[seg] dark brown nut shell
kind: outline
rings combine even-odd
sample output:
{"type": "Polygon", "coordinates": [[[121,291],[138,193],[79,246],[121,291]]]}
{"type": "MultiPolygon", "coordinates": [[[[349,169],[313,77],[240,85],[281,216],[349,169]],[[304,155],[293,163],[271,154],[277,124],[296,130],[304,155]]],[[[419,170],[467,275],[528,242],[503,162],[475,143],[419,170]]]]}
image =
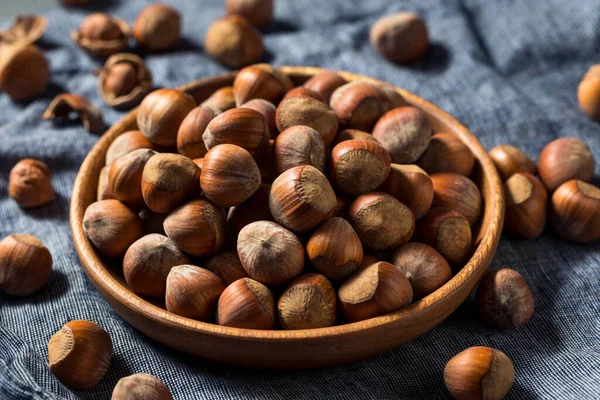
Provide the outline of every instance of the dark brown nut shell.
{"type": "Polygon", "coordinates": [[[42,116],[45,120],[65,120],[69,118],[73,112],[77,113],[87,131],[94,133],[100,133],[105,127],[101,111],[84,97],[68,93],[63,93],[54,98],[42,116]]]}

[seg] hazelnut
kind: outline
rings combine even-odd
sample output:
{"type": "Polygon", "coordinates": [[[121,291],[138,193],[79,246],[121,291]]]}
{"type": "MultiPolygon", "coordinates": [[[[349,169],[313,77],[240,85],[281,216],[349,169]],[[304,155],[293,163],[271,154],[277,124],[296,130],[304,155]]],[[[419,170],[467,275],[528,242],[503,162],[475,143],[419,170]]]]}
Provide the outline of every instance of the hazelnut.
{"type": "Polygon", "coordinates": [[[431,128],[430,123],[427,117],[423,112],[416,108],[407,106],[393,109],[381,117],[373,129],[373,135],[390,154],[394,163],[404,164],[415,163],[428,147],[431,137],[431,128]]]}
{"type": "Polygon", "coordinates": [[[209,122],[202,137],[207,150],[210,150],[217,145],[226,144],[235,145],[241,147],[249,152],[257,161],[263,158],[267,150],[270,136],[269,129],[265,119],[261,113],[252,109],[246,108],[235,108],[224,112],[213,119],[209,122]]]}
{"type": "Polygon", "coordinates": [[[149,159],[144,168],[141,183],[143,198],[147,206],[153,211],[157,213],[168,213],[190,197],[198,188],[200,170],[196,164],[189,158],[178,154],[172,154],[165,153],[154,155],[149,159]]]}
{"type": "Polygon", "coordinates": [[[561,138],[553,141],[544,147],[540,154],[538,164],[538,170],[541,180],[545,185],[549,192],[553,192],[562,184],[570,180],[576,179],[587,182],[591,181],[594,175],[595,163],[589,147],[585,142],[575,138],[561,138]]]}
{"type": "Polygon", "coordinates": [[[413,294],[411,286],[408,280],[401,271],[388,262],[376,262],[354,273],[341,285],[338,291],[338,297],[341,311],[345,318],[350,322],[360,321],[379,316],[403,308],[412,302],[413,294]]]}
{"type": "Polygon", "coordinates": [[[98,85],[98,89],[106,104],[118,108],[129,108],[138,105],[146,95],[150,92],[152,85],[152,75],[142,59],[135,54],[121,53],[112,56],[108,59],[103,68],[99,73],[98,85]]]}
{"type": "Polygon", "coordinates": [[[163,4],[151,4],[142,10],[135,22],[133,28],[133,34],[137,43],[143,50],[153,52],[158,52],[167,50],[173,47],[180,37],[181,23],[180,16],[178,12],[170,6],[163,4]]]}
{"type": "Polygon", "coordinates": [[[304,233],[309,231],[332,216],[337,204],[336,196],[327,179],[322,173],[312,166],[306,165],[292,168],[281,174],[272,184],[269,202],[269,207],[272,215],[278,223],[293,231],[304,233]]]}
{"type": "Polygon", "coordinates": [[[185,118],[180,125],[177,136],[177,148],[179,153],[190,158],[199,158],[204,157],[208,150],[205,145],[202,137],[208,125],[217,115],[221,114],[220,110],[211,106],[202,105],[192,110],[185,118]]]}
{"type": "Polygon", "coordinates": [[[310,237],[306,246],[308,257],[310,261],[317,271],[329,279],[334,280],[344,279],[357,270],[362,262],[363,254],[363,249],[362,244],[358,236],[350,224],[342,218],[338,217],[334,217],[326,221],[315,230],[310,237]]]}
{"type": "Polygon", "coordinates": [[[415,300],[420,299],[432,293],[449,281],[452,276],[452,271],[447,261],[433,248],[424,243],[408,243],[400,247],[392,256],[391,263],[403,273],[409,281],[413,290],[415,300]]]}
{"type": "Polygon", "coordinates": [[[337,217],[346,218],[349,208],[350,204],[349,200],[346,199],[338,196],[336,196],[336,207],[334,213],[331,217],[337,217]]]}
{"type": "Polygon", "coordinates": [[[96,201],[111,199],[115,199],[114,195],[110,192],[109,179],[110,165],[107,165],[102,168],[99,176],[99,180],[97,190],[97,194],[96,201]]]}
{"type": "Polygon", "coordinates": [[[501,145],[493,148],[488,154],[494,163],[502,180],[504,181],[511,177],[514,174],[518,172],[524,172],[532,175],[536,175],[536,165],[528,156],[516,147],[509,145],[501,145]]]}
{"type": "Polygon", "coordinates": [[[138,215],[139,215],[143,222],[144,226],[144,232],[146,235],[151,234],[159,234],[165,236],[166,234],[164,231],[164,221],[168,215],[156,213],[148,208],[144,208],[138,215]]]}
{"type": "Polygon", "coordinates": [[[135,150],[142,149],[154,149],[154,146],[140,131],[132,130],[123,133],[116,138],[110,145],[106,153],[106,165],[109,166],[116,160],[121,157],[135,150]]]}
{"type": "Polygon", "coordinates": [[[487,324],[493,327],[505,329],[510,328],[515,328],[523,325],[528,322],[532,315],[534,310],[534,298],[525,280],[517,271],[507,268],[503,268],[498,270],[492,270],[487,272],[482,279],[478,287],[476,297],[480,318],[487,324]]]}
{"type": "Polygon", "coordinates": [[[310,273],[300,276],[292,281],[282,294],[278,301],[277,308],[278,317],[281,327],[286,330],[309,329],[328,327],[335,325],[337,316],[336,301],[336,294],[334,289],[330,282],[324,276],[319,274],[310,273]]]}
{"type": "Polygon", "coordinates": [[[176,209],[165,219],[164,226],[167,236],[175,242],[179,248],[189,254],[196,256],[205,256],[217,253],[224,244],[227,231],[226,219],[223,209],[214,205],[205,199],[199,199],[190,201],[176,209]]]}
{"type": "Polygon", "coordinates": [[[0,54],[0,90],[7,94],[14,101],[23,101],[37,97],[41,95],[45,92],[50,80],[50,75],[49,64],[43,52],[37,46],[33,45],[14,44],[12,45],[3,45],[0,54]]]}
{"type": "Polygon", "coordinates": [[[237,280],[248,276],[242,265],[242,264],[236,251],[225,251],[215,255],[208,260],[205,268],[217,275],[227,285],[229,285],[237,280]]]}
{"type": "Polygon", "coordinates": [[[38,41],[42,36],[46,30],[48,23],[47,18],[41,15],[17,15],[12,24],[6,31],[0,31],[0,43],[5,44],[32,44],[38,41]]]}
{"type": "Polygon", "coordinates": [[[578,87],[578,101],[581,108],[590,118],[600,121],[600,65],[593,65],[584,76],[578,87]]]}
{"type": "Polygon", "coordinates": [[[391,195],[404,204],[412,211],[416,219],[420,219],[429,209],[433,200],[434,195],[433,182],[426,172],[416,165],[411,165],[391,164],[390,173],[388,177],[378,190],[391,195]]]}
{"type": "Polygon", "coordinates": [[[276,125],[276,112],[277,108],[270,102],[266,100],[262,99],[253,99],[240,106],[243,108],[247,108],[252,109],[259,112],[264,117],[268,127],[271,139],[275,139],[279,132],[276,125]]]}
{"type": "Polygon", "coordinates": [[[319,171],[324,172],[326,159],[325,146],[323,139],[319,132],[310,127],[301,125],[297,125],[289,128],[284,131],[275,139],[274,148],[274,157],[275,167],[278,175],[294,167],[304,165],[310,165],[318,169],[319,171]]]}
{"type": "Polygon", "coordinates": [[[159,379],[151,375],[144,373],[138,373],[122,378],[118,381],[112,393],[111,400],[174,400],[167,386],[159,379]]]}
{"type": "Polygon", "coordinates": [[[470,226],[465,217],[459,212],[443,207],[435,207],[430,209],[418,223],[415,230],[414,239],[416,241],[422,242],[434,248],[453,266],[462,266],[471,252],[472,240],[472,234],[470,226]]]}
{"type": "Polygon", "coordinates": [[[408,207],[391,196],[384,193],[375,192],[358,196],[351,205],[348,215],[350,222],[364,245],[373,250],[381,252],[394,249],[405,243],[412,237],[415,227],[415,220],[414,215],[408,207]]]}
{"type": "Polygon", "coordinates": [[[468,178],[462,175],[451,173],[438,173],[431,175],[434,189],[434,198],[432,203],[432,207],[446,207],[457,211],[464,215],[471,225],[476,222],[481,214],[482,204],[481,194],[477,186],[468,178]]]}
{"type": "Polygon", "coordinates": [[[103,13],[97,12],[89,15],[82,21],[79,30],[71,32],[71,39],[92,56],[100,58],[106,58],[114,54],[122,52],[127,48],[130,35],[130,29],[126,22],[118,18],[109,16],[103,13]]]}
{"type": "Polygon", "coordinates": [[[21,207],[26,208],[38,207],[54,200],[55,194],[51,181],[50,171],[45,163],[41,161],[33,159],[25,159],[18,162],[12,169],[9,176],[9,188],[8,193],[21,207]]]}
{"type": "Polygon", "coordinates": [[[514,367],[510,359],[501,351],[493,348],[477,346],[469,348],[454,356],[446,365],[444,371],[444,381],[448,389],[454,398],[458,400],[500,400],[504,398],[514,383],[514,367]]]}
{"type": "Polygon", "coordinates": [[[551,200],[551,222],[560,236],[564,239],[575,242],[586,243],[600,239],[600,188],[582,181],[576,180],[571,180],[561,185],[553,194],[551,200]]]}
{"type": "Polygon", "coordinates": [[[275,311],[273,295],[267,287],[261,283],[249,278],[242,278],[232,283],[224,290],[219,299],[218,303],[216,321],[220,325],[249,329],[273,329],[275,324],[275,311]]]}
{"type": "Polygon", "coordinates": [[[246,17],[251,24],[259,28],[267,26],[271,22],[273,15],[273,0],[226,0],[226,10],[228,15],[240,15],[246,17]]]}
{"type": "Polygon", "coordinates": [[[242,203],[229,209],[227,221],[230,231],[236,238],[243,227],[253,222],[263,220],[272,221],[273,219],[269,209],[269,196],[271,188],[271,185],[262,183],[255,193],[242,203]]]}
{"type": "Polygon", "coordinates": [[[353,81],[338,88],[331,94],[330,105],[338,119],[341,129],[356,129],[366,131],[371,131],[378,119],[393,107],[389,99],[377,85],[363,81],[353,81]]]}
{"type": "Polygon", "coordinates": [[[156,234],[150,234],[141,238],[130,246],[125,255],[123,262],[123,271],[125,279],[129,287],[138,295],[158,298],[162,298],[165,294],[165,290],[168,276],[171,269],[175,266],[189,263],[189,259],[177,246],[174,241],[162,235],[156,234]]]}
{"type": "Polygon", "coordinates": [[[92,388],[101,380],[108,370],[112,356],[112,343],[110,337],[104,329],[95,323],[84,320],[74,320],[67,323],[57,332],[51,338],[48,343],[48,358],[50,370],[61,382],[71,389],[79,390],[92,388]]]}
{"type": "Polygon", "coordinates": [[[109,190],[114,197],[123,202],[132,205],[138,205],[143,204],[142,181],[143,173],[146,163],[157,153],[150,149],[137,149],[119,158],[111,164],[109,174],[109,190]]]}
{"type": "Polygon", "coordinates": [[[282,100],[283,101],[289,98],[296,97],[308,97],[322,102],[328,104],[319,92],[303,86],[299,86],[294,88],[286,93],[282,100]]]}
{"type": "Polygon", "coordinates": [[[219,298],[225,287],[220,278],[212,272],[206,269],[191,265],[180,265],[172,268],[168,276],[166,283],[166,307],[168,311],[181,316],[201,321],[210,321],[214,316],[219,298]]]}
{"type": "Polygon", "coordinates": [[[371,192],[382,184],[387,178],[390,172],[391,161],[389,153],[377,142],[365,140],[348,140],[339,144],[332,150],[331,157],[331,161],[329,165],[329,173],[330,177],[335,184],[337,188],[346,194],[355,196],[361,194],[371,192]]]}
{"type": "Polygon", "coordinates": [[[363,269],[368,266],[372,264],[374,264],[380,261],[377,257],[371,254],[365,253],[363,255],[363,260],[361,264],[358,269],[359,270],[363,269]]]}
{"type": "Polygon", "coordinates": [[[302,273],[304,266],[304,249],[298,238],[290,231],[271,221],[257,221],[248,225],[241,230],[238,237],[237,246],[238,255],[246,273],[253,279],[270,286],[278,286],[286,283],[302,273]]]}
{"type": "Polygon", "coordinates": [[[40,240],[33,236],[24,234],[14,234],[6,237],[0,241],[0,290],[9,295],[20,296],[26,296],[34,293],[41,289],[49,280],[52,270],[52,257],[49,251],[40,240]]]}
{"type": "Polygon", "coordinates": [[[218,206],[225,207],[237,206],[245,201],[260,187],[261,181],[260,172],[256,163],[248,151],[238,146],[230,144],[223,144],[211,148],[204,158],[200,179],[200,185],[205,196],[213,203],[218,206]]]}
{"type": "Polygon", "coordinates": [[[336,147],[339,143],[350,140],[366,140],[373,141],[379,144],[379,141],[374,138],[372,134],[362,131],[354,129],[347,129],[341,131],[337,133],[332,144],[332,147],[336,147]]]}
{"type": "Polygon", "coordinates": [[[467,176],[472,174],[475,163],[475,158],[469,147],[454,135],[447,133],[437,133],[432,136],[428,147],[418,160],[418,165],[430,174],[434,173],[445,172],[455,173],[467,176]]]}
{"type": "Polygon", "coordinates": [[[204,43],[204,48],[207,54],[220,63],[231,68],[239,68],[257,62],[262,56],[264,52],[264,47],[261,34],[252,25],[249,20],[242,16],[235,15],[231,15],[217,20],[211,25],[206,33],[204,43]]]}
{"type": "Polygon", "coordinates": [[[341,86],[345,85],[347,81],[337,73],[332,71],[324,71],[317,74],[304,83],[304,87],[312,90],[320,94],[324,101],[329,104],[331,96],[334,91],[341,86]]]}
{"type": "Polygon", "coordinates": [[[409,105],[402,95],[399,92],[397,88],[392,85],[384,83],[380,83],[379,87],[382,92],[387,98],[391,104],[391,109],[395,108],[407,106],[409,105]]]}
{"type": "Polygon", "coordinates": [[[165,146],[175,146],[177,143],[177,132],[184,119],[196,106],[194,99],[189,95],[181,91],[173,89],[159,89],[147,95],[143,100],[138,109],[137,118],[137,123],[141,132],[154,144],[165,146]]]}
{"type": "Polygon", "coordinates": [[[89,239],[99,251],[104,256],[118,259],[123,257],[130,246],[143,235],[143,224],[141,218],[124,204],[117,200],[105,200],[93,203],[86,209],[83,220],[83,227],[86,234],[89,239]]]}
{"type": "Polygon", "coordinates": [[[217,109],[223,112],[236,107],[236,105],[232,86],[222,87],[214,92],[205,100],[201,104],[201,106],[209,106],[217,109]]]}
{"type": "Polygon", "coordinates": [[[42,115],[42,118],[48,120],[67,121],[75,119],[80,119],[85,129],[90,132],[95,133],[101,132],[105,126],[101,111],[84,97],[68,93],[63,93],[55,97],[42,115]]]}
{"type": "Polygon", "coordinates": [[[513,174],[504,184],[505,202],[505,213],[504,230],[514,235],[530,239],[538,237],[543,231],[545,226],[548,195],[544,186],[536,177],[530,174],[521,172],[513,174]]]}
{"type": "Polygon", "coordinates": [[[234,96],[238,107],[251,100],[257,98],[261,98],[269,101],[274,104],[278,104],[283,97],[285,93],[292,89],[293,84],[290,78],[280,71],[267,64],[256,64],[247,67],[238,72],[233,83],[234,96]]]}
{"type": "Polygon", "coordinates": [[[419,16],[415,14],[407,12],[402,12],[385,16],[377,20],[370,30],[370,41],[373,47],[377,49],[384,57],[393,62],[400,64],[408,64],[418,59],[424,55],[428,48],[429,42],[427,28],[423,19],[419,16]]]}

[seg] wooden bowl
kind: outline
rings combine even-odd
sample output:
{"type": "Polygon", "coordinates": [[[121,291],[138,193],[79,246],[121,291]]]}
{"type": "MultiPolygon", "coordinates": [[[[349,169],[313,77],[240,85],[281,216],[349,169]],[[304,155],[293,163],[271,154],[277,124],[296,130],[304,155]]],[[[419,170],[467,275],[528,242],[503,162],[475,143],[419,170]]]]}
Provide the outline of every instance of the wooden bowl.
{"type": "MultiPolygon", "coordinates": [[[[475,287],[492,260],[500,238],[504,213],[502,185],[498,175],[484,148],[468,130],[452,117],[432,104],[411,93],[397,89],[409,103],[425,112],[431,120],[434,132],[452,132],[469,147],[478,161],[474,179],[481,189],[484,200],[484,214],[474,234],[475,252],[468,262],[449,282],[432,294],[399,311],[360,322],[319,329],[290,331],[276,330],[251,330],[226,327],[177,316],[133,293],[126,284],[118,268],[111,267],[99,255],[84,234],[82,221],[85,210],[95,199],[99,173],[105,162],[105,154],[112,141],[125,131],[136,129],[136,110],[132,111],[105,133],[85,159],[75,182],[70,209],[70,220],[75,246],[87,276],[98,291],[115,311],[136,328],[148,336],[168,346],[190,354],[227,363],[256,367],[279,368],[311,368],[329,366],[361,359],[393,349],[423,334],[441,322],[463,302],[475,287]]],[[[193,82],[182,87],[200,103],[218,88],[231,85],[237,73],[233,72],[193,82]]],[[[324,70],[308,67],[281,67],[297,85],[324,70]]],[[[380,82],[357,74],[339,72],[347,81],[362,80],[380,82]]]]}

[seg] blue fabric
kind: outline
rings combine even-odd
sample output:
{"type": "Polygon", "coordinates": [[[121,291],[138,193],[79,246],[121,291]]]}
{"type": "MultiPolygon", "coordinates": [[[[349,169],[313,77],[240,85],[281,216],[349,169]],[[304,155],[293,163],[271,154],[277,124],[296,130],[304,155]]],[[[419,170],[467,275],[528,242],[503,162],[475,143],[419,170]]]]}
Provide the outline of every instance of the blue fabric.
{"type": "MultiPolygon", "coordinates": [[[[94,69],[101,65],[72,44],[69,34],[91,10],[113,13],[131,22],[147,2],[106,0],[84,9],[49,11],[49,28],[40,44],[50,60],[53,83],[46,96],[29,103],[14,103],[0,92],[0,237],[17,232],[36,234],[50,249],[54,258],[54,271],[47,287],[27,299],[0,295],[0,399],[107,399],[118,379],[134,372],[146,372],[161,377],[177,399],[318,399],[442,399],[449,398],[441,374],[449,357],[472,345],[487,345],[503,350],[515,363],[516,379],[508,399],[600,399],[600,305],[599,284],[600,244],[578,245],[561,242],[550,229],[539,240],[527,241],[503,238],[492,267],[508,266],[521,272],[534,292],[536,309],[532,320],[519,330],[498,331],[479,324],[471,298],[438,327],[409,344],[381,356],[335,368],[302,372],[265,372],[227,366],[188,357],[145,338],[123,320],[102,300],[85,276],[73,247],[68,222],[68,206],[73,183],[82,159],[99,138],[76,124],[58,126],[39,118],[53,96],[64,91],[84,95],[101,108],[109,125],[124,115],[104,105],[97,95],[94,69]],[[52,334],[70,319],[90,319],[107,329],[115,346],[110,371],[96,388],[72,393],[51,374],[47,366],[47,343],[52,334]],[[53,203],[35,210],[21,210],[7,195],[9,169],[24,156],[41,159],[49,165],[58,197],[53,203]]],[[[574,136],[585,140],[600,161],[600,124],[586,119],[576,103],[576,87],[589,66],[600,61],[600,3],[596,0],[504,0],[500,1],[416,0],[397,1],[379,0],[276,0],[276,19],[265,36],[268,62],[278,65],[308,65],[355,72],[384,80],[419,94],[456,116],[489,148],[507,142],[518,146],[535,159],[545,143],[557,137],[574,136]],[[426,19],[433,45],[425,58],[407,67],[399,67],[381,58],[368,43],[369,28],[378,17],[401,10],[416,11],[426,19]]],[[[167,0],[183,13],[183,39],[173,52],[145,57],[158,86],[171,87],[226,71],[202,52],[202,38],[211,21],[224,14],[223,1],[167,0]]]]}

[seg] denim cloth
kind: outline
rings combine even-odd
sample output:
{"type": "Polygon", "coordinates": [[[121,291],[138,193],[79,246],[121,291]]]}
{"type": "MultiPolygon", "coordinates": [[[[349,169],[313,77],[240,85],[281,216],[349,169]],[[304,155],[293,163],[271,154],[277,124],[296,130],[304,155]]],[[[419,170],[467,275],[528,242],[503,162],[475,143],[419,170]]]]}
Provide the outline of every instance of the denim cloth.
{"type": "MultiPolygon", "coordinates": [[[[69,34],[88,13],[98,10],[118,15],[131,23],[147,2],[103,0],[83,9],[57,10],[47,13],[50,25],[40,44],[51,62],[52,84],[45,96],[29,103],[15,103],[0,92],[0,237],[19,231],[36,235],[49,247],[54,259],[54,270],[47,287],[27,299],[0,295],[0,399],[108,399],[118,379],[136,372],[148,372],[165,381],[176,399],[450,399],[442,378],[444,364],[459,351],[476,344],[502,349],[515,362],[516,378],[508,399],[600,399],[600,334],[600,244],[576,245],[560,241],[550,228],[537,240],[527,241],[503,238],[491,267],[507,266],[518,270],[529,283],[535,298],[535,313],[529,323],[517,330],[494,330],[478,322],[472,297],[442,324],[407,345],[371,359],[327,369],[299,372],[250,370],[192,358],[146,338],[117,315],[96,292],[84,274],[73,245],[68,222],[69,198],[79,166],[98,138],[77,124],[57,125],[39,118],[53,96],[63,91],[85,96],[102,109],[107,124],[113,124],[125,114],[105,106],[98,96],[93,71],[101,65],[70,42],[69,34]],[[47,341],[67,320],[88,319],[102,325],[113,339],[114,354],[109,372],[94,389],[72,393],[52,375],[47,365],[47,341]],[[7,195],[9,171],[14,164],[27,156],[47,162],[58,197],[52,204],[33,210],[22,210],[7,195]]],[[[600,3],[596,0],[502,0],[496,1],[420,0],[402,1],[376,0],[276,0],[276,16],[264,37],[267,51],[264,61],[279,65],[308,65],[355,72],[388,81],[428,99],[455,116],[469,128],[487,148],[506,143],[517,145],[535,159],[544,144],[557,137],[574,136],[586,141],[600,162],[600,124],[587,119],[575,101],[578,82],[591,64],[600,62],[600,3]],[[380,57],[367,41],[370,27],[378,17],[402,10],[416,11],[426,19],[432,43],[428,55],[408,67],[397,66],[380,57]]],[[[166,1],[180,10],[183,18],[183,37],[173,52],[145,57],[158,86],[172,87],[227,71],[202,52],[203,35],[212,21],[224,14],[223,0],[166,1]]]]}

